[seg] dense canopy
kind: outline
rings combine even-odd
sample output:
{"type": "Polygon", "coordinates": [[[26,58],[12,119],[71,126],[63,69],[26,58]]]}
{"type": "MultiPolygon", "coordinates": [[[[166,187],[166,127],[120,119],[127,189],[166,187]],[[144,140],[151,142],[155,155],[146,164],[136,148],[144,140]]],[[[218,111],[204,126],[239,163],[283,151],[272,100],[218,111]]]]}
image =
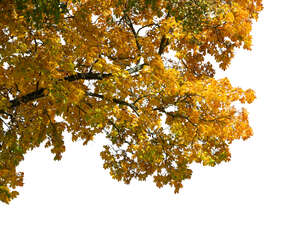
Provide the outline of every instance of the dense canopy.
{"type": "Polygon", "coordinates": [[[246,111],[239,103],[250,103],[255,99],[254,91],[231,86],[228,79],[214,79],[214,64],[225,70],[233,57],[235,48],[251,49],[251,25],[262,9],[261,0],[107,0],[55,1],[54,7],[35,4],[46,1],[23,0],[0,1],[0,200],[7,203],[18,194],[16,188],[23,185],[23,173],[16,171],[26,152],[43,144],[50,149],[58,161],[65,150],[63,132],[70,132],[74,141],[82,139],[86,145],[97,133],[105,133],[110,142],[101,153],[104,163],[113,178],[128,183],[133,179],[144,180],[151,175],[158,188],[169,183],[177,193],[182,186],[182,181],[192,176],[191,163],[195,162],[211,166],[230,160],[229,145],[236,139],[248,139],[252,134],[246,111]]]}

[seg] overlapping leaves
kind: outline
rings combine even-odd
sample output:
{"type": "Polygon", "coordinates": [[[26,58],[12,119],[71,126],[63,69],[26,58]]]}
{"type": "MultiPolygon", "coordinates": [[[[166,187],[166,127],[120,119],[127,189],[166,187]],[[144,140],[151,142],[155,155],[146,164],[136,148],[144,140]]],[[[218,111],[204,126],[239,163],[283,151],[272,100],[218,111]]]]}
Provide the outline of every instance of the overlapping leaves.
{"type": "Polygon", "coordinates": [[[40,22],[46,24],[38,27],[22,15],[16,2],[0,3],[0,125],[0,201],[8,202],[17,195],[16,188],[22,185],[23,174],[17,172],[16,168],[26,152],[44,143],[55,155],[55,159],[59,160],[65,150],[63,132],[67,131],[72,134],[73,140],[83,139],[86,144],[98,133],[105,133],[110,142],[100,154],[105,161],[104,168],[109,169],[112,178],[129,183],[132,179],[145,180],[151,175],[158,188],[169,183],[177,192],[182,186],[182,181],[192,176],[191,163],[195,162],[211,166],[230,160],[229,146],[235,139],[248,139],[252,134],[246,110],[235,103],[250,103],[255,99],[254,91],[232,87],[228,79],[214,79],[213,58],[223,70],[228,66],[236,48],[251,49],[251,25],[262,8],[261,0],[200,0],[182,1],[178,0],[164,1],[121,0],[115,1],[86,0],[73,2],[65,1],[65,11],[59,12],[59,18],[53,23],[48,15],[40,14],[40,22]]]}

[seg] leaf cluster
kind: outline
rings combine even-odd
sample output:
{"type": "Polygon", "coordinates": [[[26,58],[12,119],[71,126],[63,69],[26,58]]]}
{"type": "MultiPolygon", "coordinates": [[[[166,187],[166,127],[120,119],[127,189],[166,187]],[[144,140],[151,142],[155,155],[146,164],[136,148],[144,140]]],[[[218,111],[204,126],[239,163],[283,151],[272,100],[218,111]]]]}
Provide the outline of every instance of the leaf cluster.
{"type": "Polygon", "coordinates": [[[64,132],[71,133],[73,141],[82,141],[85,145],[98,134],[103,132],[109,141],[101,153],[105,168],[114,179],[128,183],[135,179],[142,181],[151,178],[158,187],[170,184],[176,193],[192,175],[191,165],[196,162],[206,166],[213,166],[230,160],[230,144],[236,140],[249,138],[252,134],[247,111],[242,104],[254,102],[255,96],[254,91],[232,86],[228,79],[214,79],[216,65],[223,69],[227,68],[237,48],[251,49],[251,27],[262,8],[261,0],[119,0],[114,0],[51,1],[15,0],[8,3],[0,2],[0,200],[7,203],[17,195],[18,187],[23,185],[23,173],[16,170],[26,152],[42,145],[50,148],[55,160],[60,160],[65,150],[64,132]]]}

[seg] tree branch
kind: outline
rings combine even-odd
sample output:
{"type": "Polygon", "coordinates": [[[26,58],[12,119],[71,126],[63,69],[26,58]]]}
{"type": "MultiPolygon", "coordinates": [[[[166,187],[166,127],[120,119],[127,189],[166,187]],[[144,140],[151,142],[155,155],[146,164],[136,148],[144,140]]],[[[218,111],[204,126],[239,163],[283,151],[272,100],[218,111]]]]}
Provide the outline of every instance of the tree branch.
{"type": "Polygon", "coordinates": [[[141,48],[141,44],[140,46],[138,39],[138,35],[134,28],[133,24],[130,18],[126,15],[127,22],[126,22],[130,28],[130,29],[132,32],[135,38],[136,45],[140,53],[141,48]]]}
{"type": "Polygon", "coordinates": [[[178,112],[167,112],[164,108],[160,107],[156,107],[158,108],[154,108],[153,110],[156,110],[166,114],[167,115],[172,117],[173,118],[181,118],[186,120],[195,127],[198,126],[190,120],[189,117],[182,114],[178,112]]]}
{"type": "Polygon", "coordinates": [[[155,23],[153,23],[143,26],[137,30],[136,34],[137,32],[137,36],[141,30],[148,27],[155,26],[159,27],[159,25],[155,23]]]}
{"type": "MultiPolygon", "coordinates": [[[[47,88],[41,88],[20,97],[18,97],[10,101],[10,105],[7,109],[11,109],[21,105],[35,100],[45,96],[44,92],[47,88]]],[[[64,77],[63,79],[70,82],[78,80],[102,80],[111,76],[112,76],[112,73],[96,73],[91,72],[87,73],[76,73],[76,74],[64,77]]],[[[118,99],[113,99],[113,101],[117,104],[129,106],[136,113],[137,113],[137,109],[134,105],[118,99]]],[[[144,65],[143,63],[142,65],[138,65],[132,68],[127,70],[130,74],[138,72],[144,65]]],[[[104,96],[87,92],[87,95],[102,98],[104,98],[104,96]]],[[[0,109],[0,114],[5,114],[5,110],[4,109],[0,109]]]]}
{"type": "Polygon", "coordinates": [[[163,35],[160,43],[158,54],[161,55],[163,54],[164,50],[168,45],[169,44],[169,40],[167,39],[165,35],[163,35]]]}
{"type": "Polygon", "coordinates": [[[113,75],[111,74],[113,73],[94,73],[91,72],[87,73],[79,73],[72,75],[64,77],[64,80],[70,81],[83,80],[104,80],[102,79],[107,78],[113,75]]]}
{"type": "Polygon", "coordinates": [[[127,106],[130,107],[139,117],[138,111],[137,113],[138,109],[134,104],[126,102],[126,101],[119,99],[116,98],[110,99],[105,98],[104,95],[100,94],[98,94],[90,92],[85,93],[89,96],[95,97],[107,100],[110,100],[115,103],[121,105],[127,106]]]}
{"type": "MultiPolygon", "coordinates": [[[[10,101],[10,106],[7,108],[10,109],[15,108],[23,103],[27,103],[31,101],[33,101],[37,99],[45,96],[44,91],[47,89],[45,88],[41,88],[37,90],[29,93],[26,95],[19,97],[15,98],[15,99],[10,101]]],[[[1,109],[3,110],[0,110],[0,114],[5,114],[5,110],[1,109]]]]}

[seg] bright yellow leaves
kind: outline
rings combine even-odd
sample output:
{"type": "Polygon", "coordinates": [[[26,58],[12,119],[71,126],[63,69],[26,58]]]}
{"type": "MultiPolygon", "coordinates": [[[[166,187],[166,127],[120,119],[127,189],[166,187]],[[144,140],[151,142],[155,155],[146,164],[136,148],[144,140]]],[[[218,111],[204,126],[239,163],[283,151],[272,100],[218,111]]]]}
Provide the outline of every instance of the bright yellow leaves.
{"type": "Polygon", "coordinates": [[[59,22],[53,22],[44,16],[41,29],[22,18],[22,12],[16,9],[14,1],[0,4],[0,56],[0,200],[7,203],[17,195],[15,188],[22,185],[23,174],[16,171],[17,166],[27,151],[39,146],[43,141],[59,161],[65,149],[63,131],[71,132],[73,141],[81,139],[86,143],[99,133],[105,133],[110,142],[101,154],[106,168],[114,179],[128,183],[133,179],[145,180],[151,175],[158,188],[169,184],[178,192],[184,180],[191,178],[192,172],[190,165],[195,162],[211,166],[230,160],[229,146],[235,139],[247,139],[252,135],[247,111],[236,103],[251,103],[255,98],[254,91],[233,87],[227,78],[218,80],[214,78],[215,71],[211,57],[225,70],[234,54],[234,49],[242,46],[249,50],[251,45],[251,27],[262,7],[260,0],[238,0],[226,1],[216,0],[178,1],[151,0],[111,1],[87,0],[74,2],[68,1],[68,11],[60,15],[59,22]]]}

